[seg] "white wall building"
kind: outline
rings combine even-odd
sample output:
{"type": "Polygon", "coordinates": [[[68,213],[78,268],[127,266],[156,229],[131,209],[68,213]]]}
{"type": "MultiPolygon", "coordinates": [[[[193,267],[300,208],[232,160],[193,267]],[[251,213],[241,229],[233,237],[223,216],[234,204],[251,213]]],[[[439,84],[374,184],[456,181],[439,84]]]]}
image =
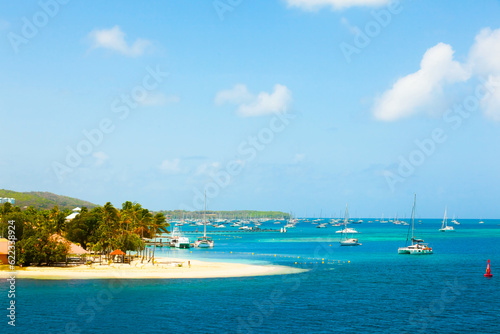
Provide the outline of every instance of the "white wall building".
{"type": "Polygon", "coordinates": [[[15,205],[15,199],[13,198],[0,198],[0,204],[3,204],[8,202],[14,205],[15,205]]]}

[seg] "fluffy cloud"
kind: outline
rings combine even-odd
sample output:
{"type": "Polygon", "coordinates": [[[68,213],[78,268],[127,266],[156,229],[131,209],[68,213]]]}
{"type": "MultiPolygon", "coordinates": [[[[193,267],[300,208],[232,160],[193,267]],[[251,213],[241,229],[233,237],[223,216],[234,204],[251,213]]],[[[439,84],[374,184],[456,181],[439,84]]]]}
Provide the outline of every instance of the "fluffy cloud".
{"type": "Polygon", "coordinates": [[[167,174],[178,174],[182,172],[182,168],[180,166],[180,162],[181,162],[179,158],[176,158],[172,160],[164,160],[159,167],[161,171],[167,174]]]}
{"type": "Polygon", "coordinates": [[[125,38],[126,34],[122,31],[119,26],[115,26],[110,29],[95,30],[91,32],[88,36],[92,44],[92,48],[102,48],[114,51],[130,57],[136,57],[142,55],[145,51],[151,44],[151,42],[147,40],[143,39],[136,39],[134,43],[130,45],[126,42],[125,38]]]}
{"type": "Polygon", "coordinates": [[[217,105],[221,105],[225,103],[240,104],[247,103],[253,100],[254,96],[250,93],[245,85],[241,84],[236,84],[232,89],[228,90],[224,90],[217,93],[215,98],[215,102],[217,105]]]}
{"type": "Polygon", "coordinates": [[[500,56],[500,29],[494,30],[486,27],[476,35],[475,40],[469,51],[468,59],[462,64],[453,60],[453,51],[450,45],[440,43],[426,52],[421,62],[421,67],[419,71],[408,75],[400,79],[376,101],[373,110],[374,116],[380,120],[392,121],[415,114],[426,106],[434,105],[443,87],[455,83],[467,81],[470,77],[475,77],[485,81],[488,93],[481,98],[480,105],[486,117],[496,121],[500,121],[500,56]]]}
{"type": "Polygon", "coordinates": [[[500,29],[492,31],[489,27],[481,31],[475,38],[475,42],[470,51],[469,56],[469,61],[471,68],[473,68],[474,72],[480,75],[488,75],[492,74],[496,75],[500,74],[500,29]]]}
{"type": "Polygon", "coordinates": [[[500,35],[500,29],[492,30],[489,28],[484,28],[475,38],[475,42],[470,51],[469,56],[469,66],[478,76],[487,78],[486,86],[490,87],[491,95],[485,96],[481,101],[481,106],[486,117],[495,121],[500,121],[500,35]]]}
{"type": "Polygon", "coordinates": [[[463,82],[468,80],[470,76],[470,72],[461,64],[453,59],[454,52],[451,46],[443,43],[440,43],[426,51],[422,59],[419,70],[396,81],[392,88],[384,93],[375,103],[374,112],[375,117],[381,120],[388,121],[392,121],[412,115],[419,111],[421,107],[431,104],[440,95],[443,85],[449,83],[463,82]]]}
{"type": "Polygon", "coordinates": [[[218,162],[209,162],[201,164],[196,168],[196,170],[194,174],[196,176],[208,175],[212,175],[218,171],[221,167],[221,164],[218,162]]]}
{"type": "Polygon", "coordinates": [[[304,10],[311,11],[317,10],[323,7],[330,7],[335,10],[339,10],[344,9],[351,7],[362,6],[367,6],[376,7],[389,4],[392,0],[286,0],[288,6],[293,7],[297,7],[304,10]]]}
{"type": "Polygon", "coordinates": [[[495,75],[490,75],[485,85],[485,86],[489,87],[493,92],[489,95],[484,97],[480,102],[484,113],[486,117],[492,120],[496,121],[500,121],[500,75],[494,76],[495,75]]]}
{"type": "Polygon", "coordinates": [[[290,90],[284,85],[276,84],[272,93],[262,92],[256,95],[251,94],[245,85],[239,84],[231,89],[218,92],[215,98],[215,103],[219,105],[226,103],[234,104],[238,106],[237,111],[238,114],[243,117],[260,116],[275,113],[286,112],[290,107],[292,100],[292,95],[290,90]]]}

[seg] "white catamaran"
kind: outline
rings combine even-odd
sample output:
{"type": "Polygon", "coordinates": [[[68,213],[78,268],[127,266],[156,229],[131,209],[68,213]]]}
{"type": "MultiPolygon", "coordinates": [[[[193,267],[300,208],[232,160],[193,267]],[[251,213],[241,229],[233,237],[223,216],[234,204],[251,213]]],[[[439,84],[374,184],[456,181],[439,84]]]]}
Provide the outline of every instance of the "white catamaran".
{"type": "Polygon", "coordinates": [[[359,233],[353,229],[347,228],[348,220],[348,214],[347,205],[346,203],[346,208],[344,220],[344,228],[341,232],[340,245],[343,246],[355,246],[362,245],[362,244],[358,242],[358,239],[348,237],[349,230],[354,230],[354,233],[359,233]]]}
{"type": "Polygon", "coordinates": [[[440,227],[439,231],[444,232],[451,231],[455,231],[453,227],[454,226],[448,226],[447,223],[447,209],[445,206],[445,211],[443,220],[441,228],[440,227]]]}
{"type": "Polygon", "coordinates": [[[422,255],[428,255],[433,254],[433,250],[427,244],[423,243],[425,240],[415,238],[414,235],[415,208],[416,200],[416,195],[415,193],[412,212],[411,235],[411,245],[407,245],[408,243],[409,231],[408,231],[406,243],[406,246],[398,248],[398,254],[422,255]]]}
{"type": "Polygon", "coordinates": [[[178,226],[174,226],[171,235],[171,246],[175,247],[176,248],[190,248],[190,241],[188,237],[183,236],[178,226]]]}
{"type": "Polygon", "coordinates": [[[202,248],[213,248],[214,244],[214,242],[212,238],[206,236],[206,224],[207,226],[206,217],[206,191],[205,193],[205,205],[203,217],[204,233],[203,237],[199,237],[195,243],[195,247],[202,248]]]}

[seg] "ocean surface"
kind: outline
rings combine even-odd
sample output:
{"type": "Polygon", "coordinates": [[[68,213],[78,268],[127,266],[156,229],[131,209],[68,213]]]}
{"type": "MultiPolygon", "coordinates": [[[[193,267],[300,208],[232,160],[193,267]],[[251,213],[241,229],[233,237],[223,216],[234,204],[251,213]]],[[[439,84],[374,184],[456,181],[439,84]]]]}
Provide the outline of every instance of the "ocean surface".
{"type": "MultiPolygon", "coordinates": [[[[500,333],[500,220],[484,220],[484,224],[478,224],[479,220],[461,220],[455,232],[438,232],[442,220],[417,219],[415,235],[425,240],[434,249],[434,254],[425,256],[398,255],[397,248],[405,245],[408,227],[394,224],[368,223],[366,218],[363,223],[350,225],[362,233],[356,236],[363,246],[340,247],[336,231],[341,227],[318,228],[310,222],[302,222],[286,233],[266,232],[238,232],[237,228],[227,228],[221,233],[212,234],[216,246],[211,250],[192,249],[184,250],[156,248],[157,256],[181,257],[212,261],[277,264],[311,269],[301,274],[237,278],[156,280],[16,280],[16,328],[7,325],[7,284],[3,281],[0,286],[3,296],[1,333],[299,333],[500,333]],[[494,278],[488,279],[483,276],[489,258],[494,278]]],[[[282,226],[271,222],[262,224],[261,228],[278,228],[282,226]]],[[[183,231],[188,232],[196,228],[183,226],[183,231]]],[[[195,234],[188,234],[193,242],[195,234]]],[[[214,227],[208,227],[209,232],[215,231],[214,227]]]]}

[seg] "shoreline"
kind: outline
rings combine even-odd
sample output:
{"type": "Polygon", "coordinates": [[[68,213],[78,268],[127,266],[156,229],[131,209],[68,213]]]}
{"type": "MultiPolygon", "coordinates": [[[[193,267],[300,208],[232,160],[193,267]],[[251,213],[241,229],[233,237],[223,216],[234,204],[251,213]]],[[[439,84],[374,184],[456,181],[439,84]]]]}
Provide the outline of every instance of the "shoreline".
{"type": "Polygon", "coordinates": [[[30,267],[22,268],[16,267],[16,271],[6,270],[0,270],[0,278],[7,278],[13,275],[18,279],[66,280],[95,279],[171,279],[194,278],[223,278],[280,275],[301,273],[308,270],[297,268],[278,265],[259,265],[235,263],[217,262],[209,262],[197,260],[173,258],[155,258],[155,264],[149,263],[140,264],[140,260],[133,261],[131,265],[127,264],[116,263],[111,265],[104,265],[94,264],[91,266],[84,265],[71,267],[30,267]],[[187,265],[190,260],[191,266],[187,265]]]}

